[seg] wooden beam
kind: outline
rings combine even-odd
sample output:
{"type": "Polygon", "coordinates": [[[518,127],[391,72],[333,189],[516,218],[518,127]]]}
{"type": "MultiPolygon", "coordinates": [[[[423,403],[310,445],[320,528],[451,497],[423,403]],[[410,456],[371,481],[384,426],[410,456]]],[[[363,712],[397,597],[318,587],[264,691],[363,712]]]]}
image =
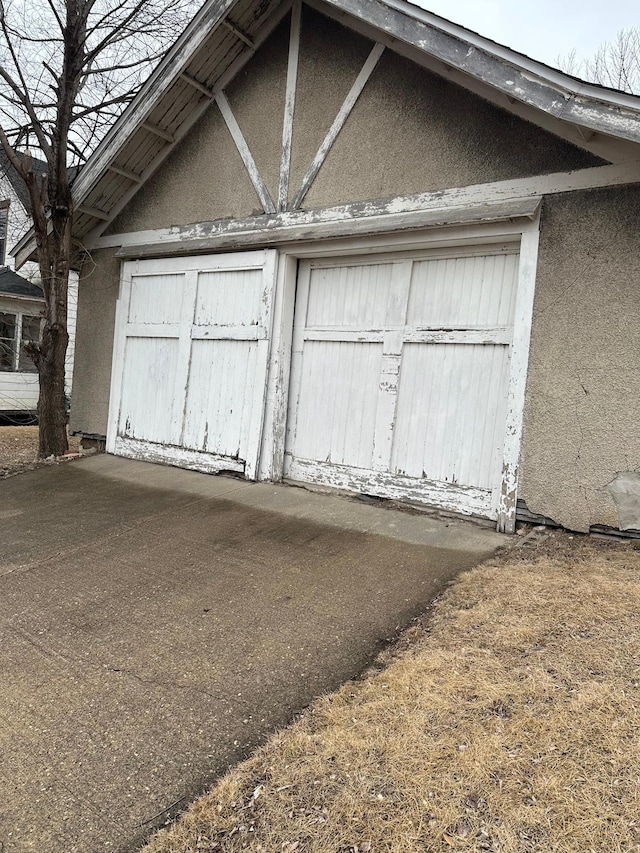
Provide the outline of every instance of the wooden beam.
{"type": "MultiPolygon", "coordinates": [[[[267,14],[264,24],[259,30],[255,38],[255,48],[245,48],[231,63],[216,82],[214,93],[223,90],[253,56],[256,49],[262,45],[289,11],[291,4],[291,0],[283,0],[275,10],[267,14]]],[[[174,144],[164,146],[145,168],[142,177],[142,184],[157,170],[175,147],[187,134],[209,107],[211,102],[202,99],[181,126],[176,131],[174,144]]],[[[140,188],[140,184],[133,187],[120,198],[114,206],[111,212],[112,220],[125,208],[140,188]]],[[[107,226],[101,225],[82,239],[91,241],[101,236],[107,226]]]]}
{"type": "Polygon", "coordinates": [[[138,184],[142,182],[141,176],[129,170],[120,167],[113,164],[109,164],[108,170],[128,179],[133,182],[138,184]]]}
{"type": "Polygon", "coordinates": [[[221,23],[226,28],[231,32],[239,39],[248,46],[252,48],[254,47],[254,43],[250,37],[228,18],[224,18],[221,23]]]}
{"type": "Polygon", "coordinates": [[[327,237],[335,237],[443,225],[449,222],[498,221],[502,218],[535,215],[541,198],[546,195],[630,184],[640,184],[640,160],[632,163],[602,166],[567,172],[474,185],[393,198],[354,203],[305,211],[289,211],[270,216],[260,216],[237,220],[221,220],[174,227],[111,235],[84,242],[87,248],[123,247],[130,256],[129,247],[144,247],[146,253],[153,254],[153,246],[158,255],[238,245],[255,245],[327,237]]]}
{"type": "Polygon", "coordinates": [[[292,10],[287,76],[285,106],[283,126],[282,149],[278,198],[278,210],[283,212],[287,208],[289,188],[293,128],[299,56],[302,0],[295,0],[292,10]]]}
{"type": "Polygon", "coordinates": [[[333,238],[345,238],[430,228],[502,222],[536,215],[540,199],[519,199],[509,201],[453,208],[426,209],[375,216],[362,215],[363,205],[349,205],[352,215],[335,219],[324,219],[322,215],[328,211],[298,211],[299,217],[289,213],[259,216],[244,220],[229,220],[170,229],[159,229],[156,233],[140,232],[136,235],[108,236],[89,244],[88,248],[103,248],[116,245],[122,246],[116,253],[117,257],[132,258],[162,257],[180,254],[255,247],[333,238]]]}
{"type": "Polygon", "coordinates": [[[266,213],[275,213],[275,206],[264,181],[259,171],[241,130],[235,118],[225,94],[221,91],[215,95],[215,100],[246,168],[255,190],[266,213]]]}
{"type": "Polygon", "coordinates": [[[384,45],[376,43],[346,98],[338,114],[319,149],[310,168],[304,178],[302,184],[289,209],[295,210],[299,208],[316,177],[330,150],[351,112],[384,51],[384,45]]]}
{"type": "Polygon", "coordinates": [[[161,128],[148,122],[143,122],[141,126],[143,129],[163,139],[172,144],[173,144],[175,140],[174,136],[161,128]]]}
{"type": "Polygon", "coordinates": [[[95,207],[90,206],[85,204],[80,204],[76,209],[79,213],[83,213],[102,220],[108,221],[110,217],[110,214],[95,207]]]}
{"type": "Polygon", "coordinates": [[[206,96],[212,101],[215,97],[215,93],[199,81],[190,75],[185,72],[183,72],[180,76],[182,80],[186,82],[191,86],[206,96]]]}
{"type": "Polygon", "coordinates": [[[205,3],[188,26],[160,62],[157,68],[145,82],[134,99],[114,124],[92,154],[74,185],[74,197],[79,200],[87,196],[110,162],[117,158],[117,154],[170,89],[179,73],[189,62],[225,17],[236,0],[215,0],[211,3],[205,3]]]}

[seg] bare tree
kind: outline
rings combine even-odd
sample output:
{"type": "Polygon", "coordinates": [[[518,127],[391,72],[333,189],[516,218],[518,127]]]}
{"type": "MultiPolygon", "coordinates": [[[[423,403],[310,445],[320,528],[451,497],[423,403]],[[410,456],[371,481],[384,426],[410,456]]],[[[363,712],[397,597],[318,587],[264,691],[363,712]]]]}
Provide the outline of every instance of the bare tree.
{"type": "Polygon", "coordinates": [[[119,112],[131,100],[145,76],[167,46],[184,27],[195,10],[195,0],[0,0],[0,143],[14,168],[25,182],[29,195],[39,267],[45,301],[42,341],[27,346],[39,373],[39,456],[62,455],[67,448],[64,373],[67,344],[67,300],[69,273],[72,261],[73,176],[119,112]],[[46,172],[36,166],[36,157],[46,160],[46,172]]]}
{"type": "Polygon", "coordinates": [[[580,59],[575,49],[565,57],[559,57],[557,61],[558,67],[565,72],[598,84],[630,93],[640,93],[640,27],[619,30],[613,41],[603,43],[591,58],[580,59]]]}

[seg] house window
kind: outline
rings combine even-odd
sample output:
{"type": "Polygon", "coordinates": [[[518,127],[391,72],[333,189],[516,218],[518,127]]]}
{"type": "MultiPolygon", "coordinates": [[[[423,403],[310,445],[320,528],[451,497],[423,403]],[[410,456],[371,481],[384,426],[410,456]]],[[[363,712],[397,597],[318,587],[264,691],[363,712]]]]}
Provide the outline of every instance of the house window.
{"type": "Polygon", "coordinates": [[[0,371],[23,372],[36,372],[36,368],[32,360],[25,351],[24,346],[31,342],[38,342],[40,338],[42,321],[40,317],[18,313],[0,312],[0,371]]]}

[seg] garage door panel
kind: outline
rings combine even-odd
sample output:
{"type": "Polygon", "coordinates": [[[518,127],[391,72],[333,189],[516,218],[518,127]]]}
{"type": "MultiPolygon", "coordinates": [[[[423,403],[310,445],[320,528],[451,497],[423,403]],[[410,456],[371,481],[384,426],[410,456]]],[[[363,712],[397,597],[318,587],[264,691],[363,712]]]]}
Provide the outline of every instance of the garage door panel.
{"type": "Polygon", "coordinates": [[[372,328],[384,326],[393,273],[393,263],[379,264],[318,268],[311,269],[306,320],[306,328],[334,326],[362,328],[372,328]]]}
{"type": "Polygon", "coordinates": [[[212,472],[229,469],[253,478],[256,474],[263,422],[277,254],[274,249],[197,257],[125,262],[117,312],[108,439],[109,452],[212,472]]]}
{"type": "Polygon", "coordinates": [[[499,471],[506,416],[505,375],[508,364],[508,348],[459,344],[435,345],[407,344],[404,349],[398,396],[391,466],[392,472],[417,478],[489,489],[494,486],[499,471]]]}
{"type": "Polygon", "coordinates": [[[298,400],[296,433],[299,439],[296,443],[296,455],[305,458],[369,468],[372,464],[372,451],[382,350],[381,344],[359,344],[344,342],[326,342],[308,341],[305,345],[300,378],[300,395],[298,400]]]}
{"type": "Polygon", "coordinates": [[[300,262],[291,375],[290,414],[286,441],[285,474],[338,487],[438,504],[449,509],[497,517],[506,434],[510,360],[519,258],[512,244],[392,255],[300,262]]]}
{"type": "Polygon", "coordinates": [[[171,433],[173,409],[175,400],[174,395],[179,343],[176,338],[145,337],[143,338],[130,338],[126,341],[125,360],[125,368],[131,376],[131,381],[124,386],[120,414],[120,432],[125,437],[155,442],[166,439],[171,433]]]}
{"type": "Polygon", "coordinates": [[[248,426],[251,422],[255,390],[255,378],[257,366],[257,343],[247,343],[243,341],[223,340],[219,341],[193,341],[190,373],[185,412],[184,432],[181,443],[185,447],[245,461],[248,439],[248,426]]]}
{"type": "Polygon", "coordinates": [[[518,257],[515,253],[482,256],[472,256],[414,261],[407,315],[407,325],[420,327],[465,328],[481,326],[504,326],[512,323],[515,300],[515,273],[517,269],[518,257]]]}
{"type": "Polygon", "coordinates": [[[194,324],[201,326],[211,325],[222,326],[245,326],[258,325],[263,319],[264,307],[261,301],[263,286],[261,269],[255,270],[233,270],[209,272],[201,272],[198,277],[196,308],[194,324]]]}
{"type": "Polygon", "coordinates": [[[185,276],[181,274],[171,274],[157,275],[149,276],[136,276],[132,278],[129,304],[128,323],[145,324],[172,324],[180,322],[182,313],[182,299],[185,276]]]}

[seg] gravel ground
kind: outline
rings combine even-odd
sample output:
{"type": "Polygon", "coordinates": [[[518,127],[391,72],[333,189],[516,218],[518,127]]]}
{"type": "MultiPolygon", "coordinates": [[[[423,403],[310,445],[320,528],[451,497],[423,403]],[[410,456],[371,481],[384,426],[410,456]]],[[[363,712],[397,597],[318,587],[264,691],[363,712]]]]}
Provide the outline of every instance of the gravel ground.
{"type": "MultiPolygon", "coordinates": [[[[39,464],[45,464],[37,461],[38,436],[38,426],[0,426],[0,479],[33,468],[39,464]]],[[[79,445],[79,437],[69,436],[69,449],[77,452],[79,445]]]]}

